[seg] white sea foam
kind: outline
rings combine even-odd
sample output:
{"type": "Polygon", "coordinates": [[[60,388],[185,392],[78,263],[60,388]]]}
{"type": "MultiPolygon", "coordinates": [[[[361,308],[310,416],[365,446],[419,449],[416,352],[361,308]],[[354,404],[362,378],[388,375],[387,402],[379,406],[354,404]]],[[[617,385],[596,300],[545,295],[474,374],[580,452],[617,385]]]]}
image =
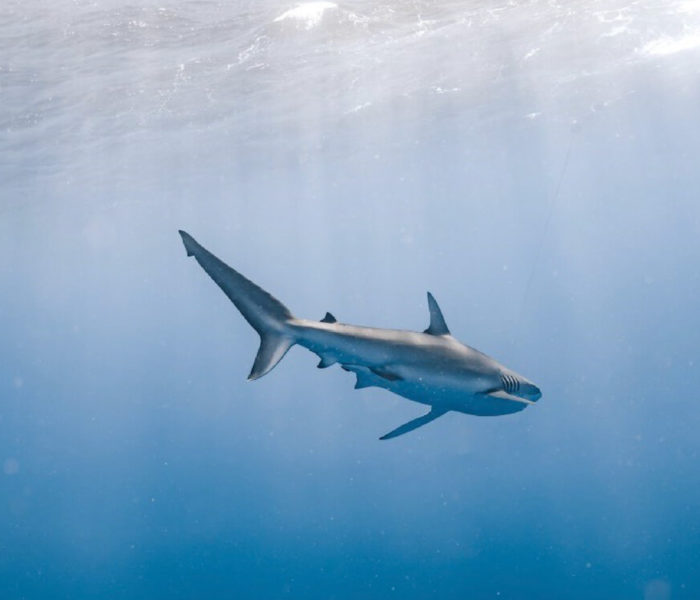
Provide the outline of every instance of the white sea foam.
{"type": "Polygon", "coordinates": [[[675,38],[666,36],[650,41],[641,48],[641,53],[653,56],[665,56],[688,50],[694,49],[700,47],[700,34],[690,34],[675,38]]]}
{"type": "Polygon", "coordinates": [[[689,13],[700,12],[700,0],[687,0],[683,2],[679,5],[678,12],[683,13],[689,13]]]}
{"type": "Polygon", "coordinates": [[[627,25],[621,25],[610,28],[611,29],[601,35],[604,38],[608,38],[615,37],[622,34],[628,33],[629,29],[627,25]]]}
{"type": "Polygon", "coordinates": [[[293,20],[301,24],[307,29],[311,29],[320,23],[326,10],[338,9],[337,4],[327,1],[314,1],[300,4],[292,9],[288,10],[274,19],[275,23],[287,20],[293,20]]]}

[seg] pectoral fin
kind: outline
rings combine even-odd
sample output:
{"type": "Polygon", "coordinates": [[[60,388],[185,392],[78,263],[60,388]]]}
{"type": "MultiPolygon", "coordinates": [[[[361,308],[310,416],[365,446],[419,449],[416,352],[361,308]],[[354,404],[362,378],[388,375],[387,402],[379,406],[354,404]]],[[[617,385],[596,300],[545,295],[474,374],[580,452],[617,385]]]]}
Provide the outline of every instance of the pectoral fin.
{"type": "Polygon", "coordinates": [[[440,408],[432,407],[430,411],[426,414],[410,421],[393,430],[379,438],[381,440],[385,440],[397,437],[414,430],[436,419],[449,411],[440,408]]]}

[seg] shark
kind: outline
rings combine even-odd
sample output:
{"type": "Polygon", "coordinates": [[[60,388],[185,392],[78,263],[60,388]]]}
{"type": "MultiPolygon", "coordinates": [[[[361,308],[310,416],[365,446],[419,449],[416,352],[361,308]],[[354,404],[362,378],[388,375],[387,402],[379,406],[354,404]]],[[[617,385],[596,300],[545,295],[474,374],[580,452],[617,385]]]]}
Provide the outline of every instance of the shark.
{"type": "Polygon", "coordinates": [[[438,303],[429,291],[427,295],[430,318],[428,327],[423,332],[359,326],[341,323],[329,312],[319,321],[296,318],[285,305],[203,247],[189,233],[179,230],[188,257],[193,256],[206,273],[221,289],[260,336],[260,345],[248,378],[255,381],[270,372],[294,344],[306,348],[319,357],[318,368],[324,369],[336,365],[356,376],[355,389],[378,387],[430,408],[428,412],[381,436],[381,440],[392,439],[421,427],[450,412],[481,416],[496,416],[516,413],[537,402],[543,395],[536,384],[483,353],[458,341],[450,332],[438,303]]]}

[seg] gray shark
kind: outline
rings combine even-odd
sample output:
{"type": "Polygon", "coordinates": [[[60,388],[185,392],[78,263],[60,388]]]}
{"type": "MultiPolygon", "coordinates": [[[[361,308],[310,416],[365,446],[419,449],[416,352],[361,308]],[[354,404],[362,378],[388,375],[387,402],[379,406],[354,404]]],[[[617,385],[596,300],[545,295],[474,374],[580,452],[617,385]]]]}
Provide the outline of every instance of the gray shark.
{"type": "Polygon", "coordinates": [[[260,336],[261,343],[248,379],[255,380],[271,371],[294,344],[300,345],[320,356],[319,368],[326,368],[337,363],[345,370],[356,374],[356,389],[376,386],[430,407],[427,413],[394,429],[380,438],[384,440],[402,435],[430,422],[451,411],[481,416],[504,415],[520,411],[541,398],[540,389],[532,382],[479,351],[461,343],[451,335],[441,311],[432,294],[427,293],[430,316],[430,325],[424,332],[371,328],[340,323],[328,312],[320,322],[295,318],[283,304],[208,251],[186,232],[179,230],[188,256],[193,256],[210,277],[214,280],[260,336]]]}

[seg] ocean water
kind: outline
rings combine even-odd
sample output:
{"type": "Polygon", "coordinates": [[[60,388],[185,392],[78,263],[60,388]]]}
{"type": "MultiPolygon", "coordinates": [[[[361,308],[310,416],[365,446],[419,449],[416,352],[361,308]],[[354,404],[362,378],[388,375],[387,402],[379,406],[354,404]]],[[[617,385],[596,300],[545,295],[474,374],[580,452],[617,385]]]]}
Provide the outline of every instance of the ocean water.
{"type": "Polygon", "coordinates": [[[693,0],[290,2],[4,0],[0,13],[0,599],[399,598],[679,600],[700,598],[699,341],[700,314],[700,2],[693,0]],[[258,336],[181,247],[179,227],[280,299],[298,316],[319,319],[330,309],[342,322],[421,330],[427,326],[426,289],[437,297],[453,334],[537,382],[544,394],[538,404],[514,415],[491,419],[450,414],[402,438],[381,442],[377,438],[425,409],[378,388],[353,391],[354,377],[336,368],[316,371],[317,357],[297,347],[261,381],[246,382],[258,336]]]}

